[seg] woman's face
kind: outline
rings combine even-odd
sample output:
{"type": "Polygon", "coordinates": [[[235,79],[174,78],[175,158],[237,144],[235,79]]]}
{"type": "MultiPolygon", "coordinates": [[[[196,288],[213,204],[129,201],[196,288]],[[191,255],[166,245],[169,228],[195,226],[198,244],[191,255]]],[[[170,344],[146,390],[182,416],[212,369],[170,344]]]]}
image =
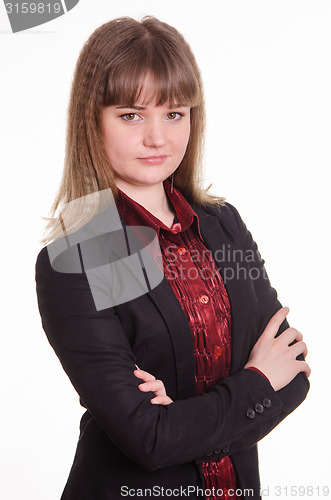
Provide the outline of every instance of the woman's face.
{"type": "Polygon", "coordinates": [[[115,173],[115,182],[121,186],[127,183],[138,186],[149,186],[161,183],[177,169],[186,151],[190,133],[190,107],[162,105],[157,107],[152,103],[145,106],[143,103],[148,92],[148,83],[141,95],[145,98],[140,98],[135,104],[133,108],[129,108],[122,106],[110,106],[102,109],[101,122],[105,148],[115,173]]]}

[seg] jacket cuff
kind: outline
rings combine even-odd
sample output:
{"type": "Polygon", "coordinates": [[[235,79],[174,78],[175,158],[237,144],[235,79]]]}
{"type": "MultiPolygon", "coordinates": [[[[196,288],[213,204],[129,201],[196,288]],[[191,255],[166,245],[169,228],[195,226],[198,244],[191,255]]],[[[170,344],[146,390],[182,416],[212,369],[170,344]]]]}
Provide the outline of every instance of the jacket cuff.
{"type": "Polygon", "coordinates": [[[248,366],[250,367],[245,367],[245,369],[250,369],[255,371],[261,375],[270,383],[270,381],[266,375],[260,370],[257,368],[253,366],[248,366]]]}

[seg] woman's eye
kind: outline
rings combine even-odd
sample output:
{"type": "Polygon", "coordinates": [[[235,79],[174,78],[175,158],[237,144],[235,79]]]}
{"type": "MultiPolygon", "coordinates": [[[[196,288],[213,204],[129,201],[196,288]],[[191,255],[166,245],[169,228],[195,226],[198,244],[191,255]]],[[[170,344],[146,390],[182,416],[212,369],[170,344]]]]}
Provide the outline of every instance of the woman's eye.
{"type": "Polygon", "coordinates": [[[167,116],[169,120],[173,120],[180,119],[183,115],[183,114],[176,112],[171,112],[167,114],[167,116]]]}
{"type": "Polygon", "coordinates": [[[139,120],[139,116],[135,113],[128,113],[121,115],[121,119],[122,118],[126,121],[131,121],[129,122],[137,121],[138,118],[139,120]]]}

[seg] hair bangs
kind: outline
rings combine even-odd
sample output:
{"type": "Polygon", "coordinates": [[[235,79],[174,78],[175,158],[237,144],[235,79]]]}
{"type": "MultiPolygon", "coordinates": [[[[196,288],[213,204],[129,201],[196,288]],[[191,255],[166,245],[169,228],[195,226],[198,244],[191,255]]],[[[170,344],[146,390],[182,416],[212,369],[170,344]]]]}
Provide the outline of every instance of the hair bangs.
{"type": "Polygon", "coordinates": [[[202,93],[196,77],[190,66],[175,57],[169,57],[169,54],[161,54],[155,50],[151,53],[143,50],[132,50],[125,59],[110,72],[104,99],[104,106],[120,105],[124,107],[132,107],[139,101],[143,106],[153,103],[157,106],[169,103],[170,106],[186,106],[191,108],[199,105],[202,100],[202,93]],[[145,83],[149,76],[148,85],[145,83]]]}

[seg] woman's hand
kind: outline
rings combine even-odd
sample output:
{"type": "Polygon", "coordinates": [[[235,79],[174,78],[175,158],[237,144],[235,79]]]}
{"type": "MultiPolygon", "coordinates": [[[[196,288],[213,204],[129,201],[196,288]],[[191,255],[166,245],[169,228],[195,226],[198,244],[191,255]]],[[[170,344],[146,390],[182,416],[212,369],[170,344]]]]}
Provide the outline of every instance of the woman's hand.
{"type": "Polygon", "coordinates": [[[168,405],[173,402],[172,399],[167,396],[165,388],[163,383],[161,380],[157,380],[154,376],[149,373],[145,371],[141,370],[137,367],[138,369],[133,372],[136,377],[140,379],[144,380],[144,382],[138,386],[141,391],[145,392],[149,392],[151,391],[155,393],[156,397],[153,398],[149,401],[153,404],[168,405]]]}
{"type": "Polygon", "coordinates": [[[252,366],[258,368],[269,380],[275,391],[282,389],[285,386],[300,372],[305,372],[308,378],[310,376],[311,370],[306,361],[296,360],[296,357],[301,353],[305,358],[308,352],[306,344],[304,343],[302,334],[294,328],[288,328],[276,338],[275,337],[280,326],[285,319],[289,311],[289,307],[284,307],[278,311],[270,320],[262,334],[254,346],[251,352],[247,363],[244,368],[252,366]],[[289,345],[294,341],[298,341],[292,345],[289,345]]]}

